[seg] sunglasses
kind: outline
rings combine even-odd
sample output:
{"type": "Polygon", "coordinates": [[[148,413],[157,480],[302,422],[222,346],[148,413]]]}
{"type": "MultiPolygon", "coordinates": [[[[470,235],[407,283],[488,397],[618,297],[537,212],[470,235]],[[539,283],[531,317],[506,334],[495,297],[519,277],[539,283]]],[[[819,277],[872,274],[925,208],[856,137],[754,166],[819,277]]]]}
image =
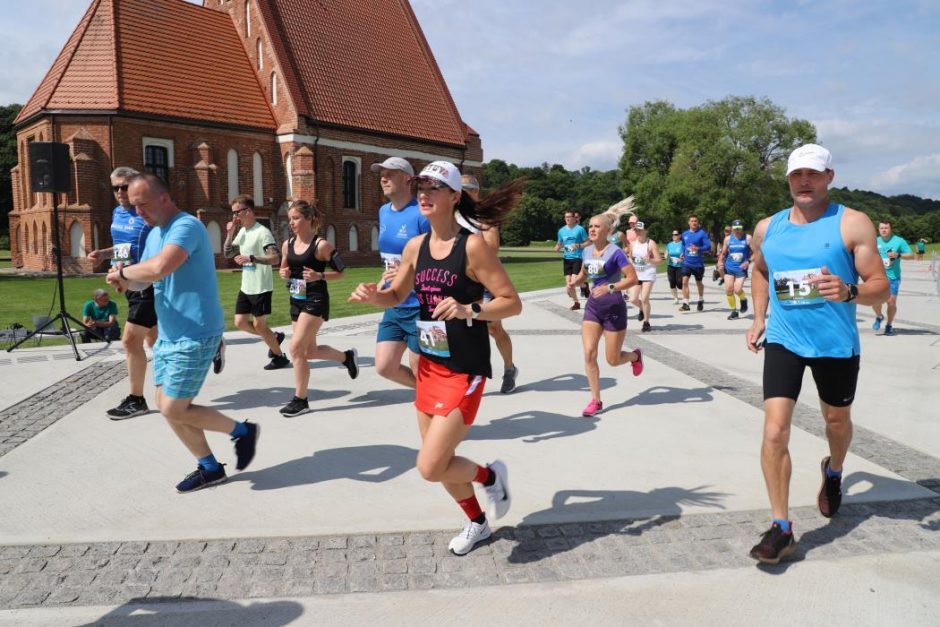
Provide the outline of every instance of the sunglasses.
{"type": "Polygon", "coordinates": [[[681,234],[677,233],[672,233],[672,236],[678,236],[681,234]]]}
{"type": "Polygon", "coordinates": [[[232,214],[235,215],[239,215],[244,212],[248,211],[248,208],[242,208],[240,209],[232,210],[232,214]]]}
{"type": "Polygon", "coordinates": [[[445,185],[441,184],[433,183],[419,183],[416,187],[418,193],[429,193],[450,188],[445,185]]]}
{"type": "Polygon", "coordinates": [[[112,190],[115,192],[123,191],[127,191],[130,185],[126,184],[122,184],[124,185],[112,185],[112,190]]]}

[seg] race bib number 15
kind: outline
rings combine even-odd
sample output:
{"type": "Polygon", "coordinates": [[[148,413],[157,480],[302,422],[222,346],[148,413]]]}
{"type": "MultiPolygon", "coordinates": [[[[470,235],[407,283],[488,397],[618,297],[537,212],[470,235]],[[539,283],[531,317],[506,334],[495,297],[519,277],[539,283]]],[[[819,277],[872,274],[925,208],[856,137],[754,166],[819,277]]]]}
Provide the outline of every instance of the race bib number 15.
{"type": "Polygon", "coordinates": [[[773,272],[774,289],[781,305],[790,307],[811,305],[824,302],[818,291],[818,285],[809,282],[822,274],[820,268],[807,269],[773,272]]]}

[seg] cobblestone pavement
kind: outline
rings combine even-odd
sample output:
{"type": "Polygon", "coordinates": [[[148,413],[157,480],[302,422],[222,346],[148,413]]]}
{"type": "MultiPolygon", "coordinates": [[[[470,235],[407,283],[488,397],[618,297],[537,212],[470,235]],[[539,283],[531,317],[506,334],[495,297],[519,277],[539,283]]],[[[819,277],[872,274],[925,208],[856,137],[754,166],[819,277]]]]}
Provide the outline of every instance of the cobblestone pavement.
{"type": "Polygon", "coordinates": [[[7,408],[0,412],[0,456],[4,455],[73,411],[82,404],[96,397],[104,390],[126,377],[126,367],[124,361],[109,361],[96,363],[74,374],[7,408]]]}
{"type": "MultiPolygon", "coordinates": [[[[133,600],[238,599],[262,597],[297,597],[321,594],[466,587],[748,567],[754,564],[746,555],[766,526],[767,510],[746,511],[497,528],[492,539],[464,557],[451,556],[446,547],[456,530],[342,536],[74,544],[0,546],[0,608],[122,604],[133,600]]],[[[806,557],[833,559],[862,555],[940,550],[940,501],[940,497],[844,505],[835,519],[824,519],[815,508],[791,509],[799,544],[796,562],[806,557]]],[[[125,376],[123,362],[97,363],[0,413],[0,456],[14,448],[125,376]]],[[[940,494],[940,460],[858,426],[851,451],[940,494]]],[[[679,354],[648,339],[632,337],[650,357],[753,406],[763,407],[760,386],[679,354]]],[[[800,428],[823,438],[817,407],[799,404],[793,423],[800,428]]],[[[534,303],[572,322],[580,322],[580,315],[545,300],[534,303]]],[[[520,332],[573,335],[575,328],[520,332]]],[[[767,570],[783,573],[794,562],[786,562],[767,570]]],[[[360,325],[349,325],[341,331],[357,331],[360,325]]]]}

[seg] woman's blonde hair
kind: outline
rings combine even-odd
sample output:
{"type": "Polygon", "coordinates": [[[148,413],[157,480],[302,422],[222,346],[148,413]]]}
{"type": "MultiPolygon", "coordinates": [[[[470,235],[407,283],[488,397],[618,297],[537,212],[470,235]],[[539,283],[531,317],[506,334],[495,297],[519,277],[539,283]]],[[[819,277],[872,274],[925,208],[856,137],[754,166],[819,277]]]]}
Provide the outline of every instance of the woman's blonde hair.
{"type": "Polygon", "coordinates": [[[612,231],[615,230],[623,216],[628,215],[635,215],[635,211],[634,196],[632,195],[613,205],[603,212],[593,217],[599,217],[604,219],[608,225],[608,230],[612,231]]]}

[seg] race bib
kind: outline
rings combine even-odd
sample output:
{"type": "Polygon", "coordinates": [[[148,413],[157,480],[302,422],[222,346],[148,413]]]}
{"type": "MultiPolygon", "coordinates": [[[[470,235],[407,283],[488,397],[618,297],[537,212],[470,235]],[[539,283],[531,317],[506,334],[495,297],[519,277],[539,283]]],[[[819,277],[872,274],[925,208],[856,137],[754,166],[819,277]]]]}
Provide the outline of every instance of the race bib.
{"type": "Polygon", "coordinates": [[[680,257],[670,256],[669,259],[671,264],[674,265],[678,265],[680,262],[680,257]]]}
{"type": "Polygon", "coordinates": [[[686,256],[689,257],[697,257],[698,255],[698,248],[696,247],[691,247],[686,250],[686,256]]]}
{"type": "Polygon", "coordinates": [[[289,281],[289,291],[291,299],[306,300],[306,281],[302,278],[291,278],[289,281]]]}
{"type": "Polygon", "coordinates": [[[744,258],[744,253],[738,252],[737,252],[729,254],[730,258],[732,262],[738,263],[742,262],[744,258]]]}
{"type": "Polygon", "coordinates": [[[418,320],[416,323],[420,350],[425,353],[445,358],[450,358],[450,353],[446,325],[444,321],[422,321],[418,320]]]}
{"type": "Polygon", "coordinates": [[[884,267],[888,268],[892,265],[893,261],[892,259],[885,257],[882,258],[882,259],[884,267]]]}
{"type": "Polygon", "coordinates": [[[576,244],[570,244],[566,247],[569,252],[573,252],[579,249],[579,246],[576,244]]]}
{"type": "Polygon", "coordinates": [[[380,253],[381,257],[385,267],[386,271],[398,268],[401,264],[402,256],[397,254],[385,253],[380,253]]]}
{"type": "Polygon", "coordinates": [[[126,266],[132,263],[131,254],[131,243],[123,243],[114,245],[112,253],[112,265],[116,265],[120,262],[126,266]]]}
{"type": "Polygon", "coordinates": [[[818,292],[818,286],[808,281],[821,275],[821,268],[811,268],[813,269],[793,270],[773,273],[774,288],[779,302],[784,306],[789,307],[813,305],[825,302],[818,292]]]}
{"type": "Polygon", "coordinates": [[[248,262],[250,263],[243,264],[242,267],[243,271],[255,271],[256,269],[256,264],[254,263],[248,262]]]}
{"type": "Polygon", "coordinates": [[[602,260],[590,260],[585,263],[585,265],[587,276],[589,280],[594,281],[605,277],[607,275],[604,271],[604,264],[602,260]]]}
{"type": "Polygon", "coordinates": [[[648,264],[647,257],[634,256],[632,260],[635,266],[639,269],[645,268],[648,264]]]}

